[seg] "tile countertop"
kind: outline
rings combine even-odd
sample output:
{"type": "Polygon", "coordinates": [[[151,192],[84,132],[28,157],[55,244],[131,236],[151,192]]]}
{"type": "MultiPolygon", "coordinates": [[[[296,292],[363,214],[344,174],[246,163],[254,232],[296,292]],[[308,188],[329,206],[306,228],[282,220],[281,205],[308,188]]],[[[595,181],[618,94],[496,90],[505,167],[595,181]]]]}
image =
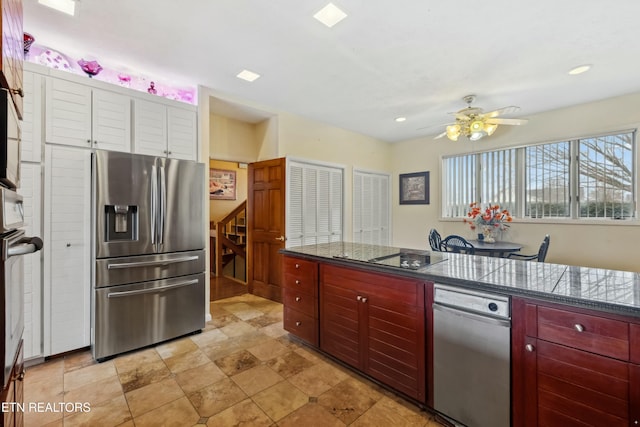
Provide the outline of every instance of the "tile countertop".
{"type": "Polygon", "coordinates": [[[640,273],[573,266],[448,253],[346,242],[329,243],[288,248],[280,251],[285,254],[295,255],[313,259],[330,259],[337,264],[350,265],[357,265],[373,271],[393,273],[440,283],[530,297],[603,311],[640,317],[640,273]],[[432,263],[417,269],[409,269],[367,262],[372,259],[401,253],[429,255],[432,263]]]}

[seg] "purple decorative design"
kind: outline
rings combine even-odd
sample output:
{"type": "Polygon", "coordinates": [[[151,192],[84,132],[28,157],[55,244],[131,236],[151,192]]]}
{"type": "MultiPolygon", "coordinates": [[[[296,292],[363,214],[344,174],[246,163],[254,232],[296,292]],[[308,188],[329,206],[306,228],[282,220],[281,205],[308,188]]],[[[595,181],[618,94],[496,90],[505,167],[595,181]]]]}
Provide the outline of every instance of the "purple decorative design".
{"type": "Polygon", "coordinates": [[[66,57],[59,53],[55,51],[50,49],[46,49],[37,56],[35,62],[50,68],[71,71],[72,69],[69,62],[66,57]]]}
{"type": "Polygon", "coordinates": [[[157,94],[157,90],[155,88],[155,83],[152,81],[151,80],[149,88],[147,89],[148,93],[153,94],[157,94]]]}
{"type": "Polygon", "coordinates": [[[131,81],[131,76],[127,74],[121,73],[119,73],[118,76],[117,76],[120,83],[121,84],[126,86],[130,86],[129,85],[131,81]]]}
{"type": "Polygon", "coordinates": [[[91,78],[99,73],[103,69],[102,66],[96,61],[95,60],[87,61],[83,60],[85,59],[81,59],[77,61],[78,65],[80,65],[81,69],[91,78]]]}
{"type": "Polygon", "coordinates": [[[24,34],[23,32],[24,46],[24,53],[25,57],[27,55],[32,44],[35,40],[35,38],[30,34],[25,32],[24,34]]]}

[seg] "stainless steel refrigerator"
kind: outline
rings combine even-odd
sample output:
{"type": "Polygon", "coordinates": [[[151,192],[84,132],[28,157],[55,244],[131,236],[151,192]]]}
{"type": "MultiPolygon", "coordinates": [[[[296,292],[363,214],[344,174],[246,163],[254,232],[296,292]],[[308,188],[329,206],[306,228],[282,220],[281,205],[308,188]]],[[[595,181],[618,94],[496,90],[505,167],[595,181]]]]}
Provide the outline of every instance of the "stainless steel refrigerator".
{"type": "Polygon", "coordinates": [[[203,208],[205,199],[205,165],[190,161],[98,150],[92,156],[92,177],[94,209],[93,257],[94,263],[92,298],[92,351],[95,359],[100,360],[128,351],[201,330],[205,324],[205,221],[203,208]]]}

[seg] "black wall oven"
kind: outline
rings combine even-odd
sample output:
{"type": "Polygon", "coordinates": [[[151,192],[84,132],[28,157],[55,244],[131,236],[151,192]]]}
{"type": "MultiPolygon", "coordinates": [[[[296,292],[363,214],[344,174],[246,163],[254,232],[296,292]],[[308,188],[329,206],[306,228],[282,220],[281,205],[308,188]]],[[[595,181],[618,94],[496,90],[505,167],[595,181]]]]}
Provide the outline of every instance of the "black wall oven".
{"type": "Polygon", "coordinates": [[[17,115],[13,106],[11,97],[6,89],[0,89],[0,185],[14,190],[20,186],[20,144],[21,138],[17,115]]]}
{"type": "Polygon", "coordinates": [[[22,197],[15,192],[5,188],[0,188],[0,277],[2,284],[0,291],[0,301],[1,317],[4,322],[4,327],[0,329],[0,347],[4,356],[4,368],[2,372],[3,388],[7,385],[24,330],[24,266],[23,255],[35,252],[42,248],[42,240],[37,237],[26,237],[23,228],[24,215],[22,197]]]}

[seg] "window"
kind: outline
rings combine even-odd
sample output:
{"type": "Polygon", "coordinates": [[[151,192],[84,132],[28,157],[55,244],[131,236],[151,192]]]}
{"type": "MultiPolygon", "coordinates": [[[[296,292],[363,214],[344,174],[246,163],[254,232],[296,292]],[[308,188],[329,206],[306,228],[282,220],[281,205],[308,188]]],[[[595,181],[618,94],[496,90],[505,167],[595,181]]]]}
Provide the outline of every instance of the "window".
{"type": "Polygon", "coordinates": [[[470,202],[497,203],[521,217],[534,218],[576,218],[616,219],[635,218],[635,130],[613,134],[495,151],[490,151],[445,158],[443,162],[443,217],[459,217],[465,215],[470,202]]]}

